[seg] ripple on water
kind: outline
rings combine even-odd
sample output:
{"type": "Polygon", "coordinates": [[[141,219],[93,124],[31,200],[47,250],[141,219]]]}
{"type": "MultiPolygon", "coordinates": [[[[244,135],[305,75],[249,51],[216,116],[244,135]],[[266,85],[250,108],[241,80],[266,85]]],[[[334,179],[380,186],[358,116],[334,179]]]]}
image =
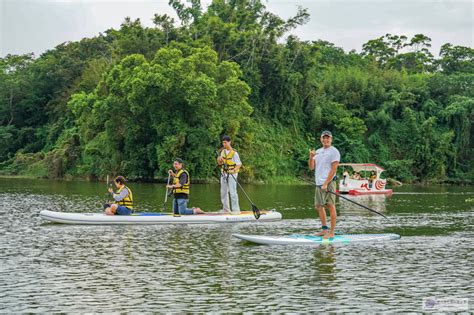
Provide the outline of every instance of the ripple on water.
{"type": "Polygon", "coordinates": [[[356,212],[343,212],[337,228],[346,233],[395,232],[404,235],[400,240],[391,242],[342,246],[302,247],[256,246],[232,238],[231,233],[268,234],[311,233],[319,224],[317,219],[298,219],[269,223],[226,225],[174,226],[74,226],[45,224],[36,216],[40,209],[60,211],[90,207],[97,201],[79,196],[43,195],[26,195],[18,193],[2,193],[0,206],[2,241],[0,245],[0,256],[2,268],[0,275],[0,303],[5,312],[122,312],[173,311],[269,312],[274,311],[300,312],[345,311],[397,312],[420,311],[422,298],[432,296],[473,297],[471,264],[467,263],[466,257],[472,256],[474,211],[453,212],[399,213],[386,220],[377,216],[361,215],[356,212]]]}

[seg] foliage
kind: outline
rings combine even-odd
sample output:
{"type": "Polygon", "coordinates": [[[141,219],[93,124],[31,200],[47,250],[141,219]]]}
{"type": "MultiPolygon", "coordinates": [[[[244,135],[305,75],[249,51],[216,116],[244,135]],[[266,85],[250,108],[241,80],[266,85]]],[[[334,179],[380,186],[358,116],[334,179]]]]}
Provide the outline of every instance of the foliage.
{"type": "Polygon", "coordinates": [[[234,136],[238,134],[241,123],[246,120],[253,110],[246,100],[250,90],[246,84],[240,80],[241,72],[237,64],[230,62],[218,62],[216,52],[208,48],[197,48],[179,49],[170,47],[159,49],[152,61],[147,61],[143,55],[135,54],[126,57],[111,70],[93,93],[80,93],[74,95],[68,105],[76,118],[80,136],[84,148],[82,169],[88,170],[94,175],[103,176],[109,172],[126,174],[133,178],[152,178],[157,170],[163,177],[174,157],[183,156],[194,176],[206,178],[213,170],[213,149],[222,132],[234,136]]]}
{"type": "Polygon", "coordinates": [[[243,1],[214,0],[205,10],[199,0],[186,1],[170,0],[170,6],[177,12],[178,22],[167,15],[154,14],[153,27],[144,27],[140,21],[126,18],[119,29],[109,29],[99,36],[62,44],[36,58],[30,54],[18,56],[10,55],[0,59],[0,173],[55,178],[76,176],[94,178],[120,173],[130,178],[145,179],[164,177],[173,157],[183,157],[194,178],[211,179],[216,171],[215,156],[221,134],[230,134],[243,160],[242,179],[250,181],[270,181],[276,178],[290,178],[307,172],[307,149],[319,146],[319,133],[329,128],[345,162],[375,162],[388,169],[388,176],[406,181],[418,180],[473,179],[474,53],[472,48],[444,44],[437,59],[430,53],[431,39],[422,33],[412,36],[387,34],[363,44],[361,53],[347,52],[324,40],[302,41],[287,33],[310,19],[306,9],[298,8],[295,16],[285,20],[268,11],[261,0],[243,1]]]}

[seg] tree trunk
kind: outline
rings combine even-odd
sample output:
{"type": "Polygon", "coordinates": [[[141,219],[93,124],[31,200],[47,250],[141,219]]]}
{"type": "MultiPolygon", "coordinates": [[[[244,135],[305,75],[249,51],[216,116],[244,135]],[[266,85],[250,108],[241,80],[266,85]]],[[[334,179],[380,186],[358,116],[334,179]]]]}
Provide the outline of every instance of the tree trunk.
{"type": "Polygon", "coordinates": [[[8,125],[9,127],[12,123],[14,119],[13,110],[13,89],[10,89],[10,99],[9,103],[10,113],[10,119],[8,123],[8,125]]]}

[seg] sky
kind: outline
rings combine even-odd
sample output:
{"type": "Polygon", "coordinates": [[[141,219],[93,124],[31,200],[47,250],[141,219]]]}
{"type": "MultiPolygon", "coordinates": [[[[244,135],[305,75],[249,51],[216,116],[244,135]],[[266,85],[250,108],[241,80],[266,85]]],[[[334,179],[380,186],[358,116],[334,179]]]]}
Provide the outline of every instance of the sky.
{"type": "MultiPolygon", "coordinates": [[[[299,27],[290,33],[304,40],[326,40],[347,51],[354,49],[359,52],[366,41],[389,33],[411,37],[419,33],[425,34],[432,39],[432,53],[438,56],[440,46],[448,42],[454,45],[474,47],[474,1],[464,0],[262,0],[269,10],[285,19],[295,15],[298,5],[307,8],[310,14],[310,21],[305,25],[299,27]]],[[[0,58],[10,54],[21,54],[33,52],[37,56],[48,49],[67,41],[77,41],[85,37],[93,37],[110,28],[119,28],[125,17],[139,18],[145,26],[152,26],[151,19],[155,13],[176,16],[174,12],[168,5],[168,0],[0,0],[0,58]]],[[[207,6],[212,0],[202,0],[202,5],[207,6]]]]}

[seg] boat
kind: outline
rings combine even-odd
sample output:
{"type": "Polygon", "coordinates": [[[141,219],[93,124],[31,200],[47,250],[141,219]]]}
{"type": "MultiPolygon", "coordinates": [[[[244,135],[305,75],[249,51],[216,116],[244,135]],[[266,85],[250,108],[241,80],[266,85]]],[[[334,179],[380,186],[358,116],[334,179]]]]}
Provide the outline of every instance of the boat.
{"type": "MultiPolygon", "coordinates": [[[[166,224],[193,224],[224,223],[253,222],[257,221],[252,211],[243,211],[239,214],[210,213],[191,215],[186,215],[176,216],[171,213],[135,213],[131,215],[106,215],[103,213],[74,213],[58,212],[46,210],[41,210],[39,216],[43,219],[51,222],[69,224],[102,225],[124,225],[131,224],[135,225],[166,224]]],[[[261,215],[257,222],[277,221],[282,219],[282,214],[274,210],[261,210],[261,215]]]]}
{"type": "Polygon", "coordinates": [[[321,236],[294,234],[286,236],[271,236],[255,235],[233,234],[233,236],[239,239],[250,242],[265,245],[306,245],[315,246],[325,244],[347,244],[352,243],[375,242],[394,240],[400,239],[402,237],[397,234],[357,234],[337,235],[333,238],[325,239],[321,236]]]}
{"type": "Polygon", "coordinates": [[[339,188],[338,192],[343,194],[358,195],[383,194],[388,195],[393,194],[393,189],[386,189],[387,179],[382,179],[381,175],[385,170],[376,164],[364,163],[340,163],[339,166],[343,168],[343,173],[342,178],[339,182],[339,188]],[[352,174],[345,170],[350,167],[352,170],[352,174]],[[372,173],[373,178],[370,178],[372,173]]]}

